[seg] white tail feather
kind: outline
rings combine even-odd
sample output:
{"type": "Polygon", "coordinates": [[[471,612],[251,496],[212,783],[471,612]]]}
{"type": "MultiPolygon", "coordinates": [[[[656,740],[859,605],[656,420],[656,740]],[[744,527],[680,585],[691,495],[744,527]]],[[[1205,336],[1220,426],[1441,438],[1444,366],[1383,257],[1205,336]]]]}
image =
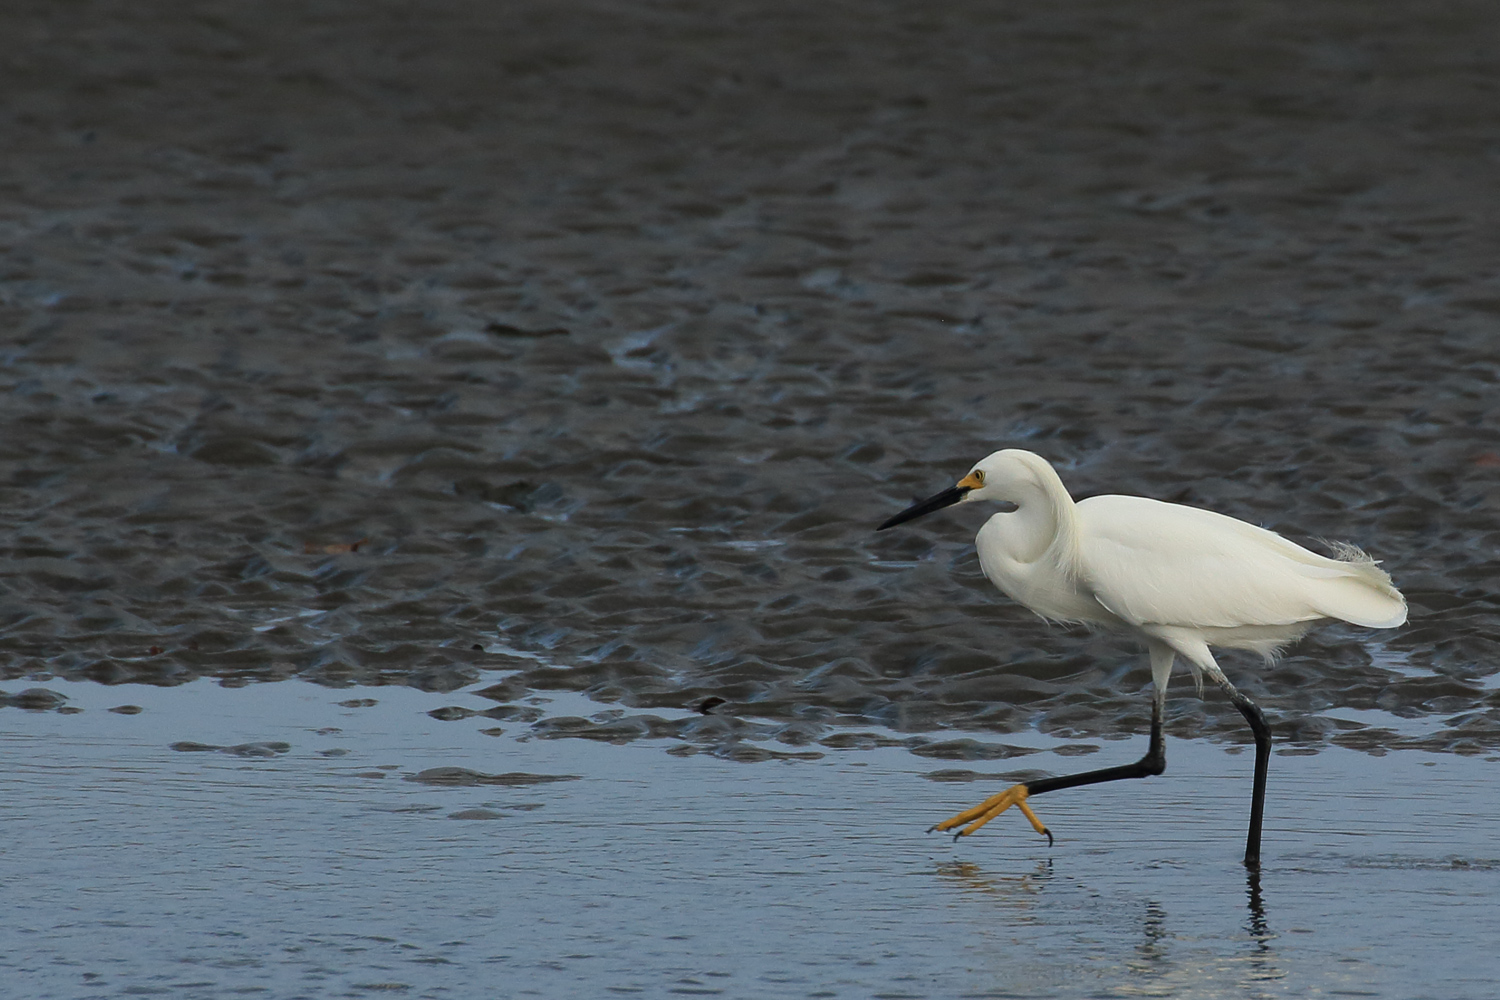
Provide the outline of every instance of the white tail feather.
{"type": "Polygon", "coordinates": [[[1340,574],[1319,580],[1314,589],[1314,599],[1318,611],[1328,617],[1371,628],[1393,628],[1404,624],[1407,618],[1407,605],[1404,597],[1392,584],[1389,576],[1363,549],[1348,543],[1331,541],[1324,543],[1333,549],[1340,574]]]}

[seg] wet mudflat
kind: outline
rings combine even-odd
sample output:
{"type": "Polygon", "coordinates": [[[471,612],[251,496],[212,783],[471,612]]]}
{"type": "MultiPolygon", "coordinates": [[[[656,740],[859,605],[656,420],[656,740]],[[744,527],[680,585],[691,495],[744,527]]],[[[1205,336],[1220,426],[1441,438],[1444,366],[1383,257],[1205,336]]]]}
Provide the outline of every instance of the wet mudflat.
{"type": "MultiPolygon", "coordinates": [[[[586,740],[487,735],[473,720],[439,722],[426,715],[436,696],[397,687],[336,692],[297,681],[230,692],[200,683],[170,689],[63,685],[85,713],[11,713],[3,746],[8,761],[6,890],[10,914],[0,932],[0,971],[25,997],[230,997],[701,995],[736,997],[1490,997],[1500,966],[1492,946],[1500,930],[1496,763],[1409,750],[1378,757],[1340,749],[1274,758],[1263,877],[1253,891],[1240,864],[1250,757],[1207,742],[1171,740],[1166,777],[1035,801],[1060,839],[1049,851],[1019,817],[1005,816],[969,842],[922,834],[926,825],[993,789],[1000,780],[952,781],[953,772],[895,748],[835,751],[819,757],[744,765],[708,755],[673,757],[661,740],[617,746],[586,740]],[[123,696],[138,702],[139,715],[108,714],[123,696]]],[[[1029,765],[1058,771],[1077,763],[1078,747],[1034,737],[1029,765]]],[[[1107,742],[1092,759],[1140,752],[1139,742],[1107,742]]],[[[576,695],[538,706],[553,711],[588,709],[576,695]]]]}
{"type": "Polygon", "coordinates": [[[17,2],[0,16],[0,695],[5,774],[6,966],[48,996],[272,994],[575,995],[583,987],[744,995],[1493,995],[1495,759],[1500,753],[1500,427],[1500,194],[1500,25],[1487,2],[1126,2],[869,4],[564,2],[17,2]],[[1226,672],[1266,709],[1277,742],[1260,909],[1239,871],[1248,737],[1235,709],[1179,680],[1168,702],[1168,779],[1047,797],[1044,814],[1065,839],[1047,853],[1014,821],[956,848],[914,833],[1025,770],[1061,772],[1134,754],[1149,722],[1145,658],[1125,641],[1047,625],[1000,599],[981,578],[970,542],[982,513],[963,509],[876,536],[873,525],[1007,444],[1045,454],[1077,496],[1121,491],[1214,508],[1307,541],[1341,538],[1369,549],[1411,600],[1411,624],[1391,634],[1321,629],[1273,665],[1226,655],[1226,672]]]}
{"type": "MultiPolygon", "coordinates": [[[[1500,747],[1494,510],[1500,451],[1494,418],[1500,207],[1494,176],[1496,23],[1483,3],[1415,16],[1407,4],[1069,5],[1067,12],[955,0],[927,8],[732,4],[273,4],[266,15],[167,1],[137,6],[96,3],[65,23],[52,4],[7,5],[0,36],[32,43],[6,63],[0,354],[0,506],[10,530],[0,601],[0,681],[46,676],[171,684],[197,678],[410,684],[443,691],[516,666],[512,691],[571,689],[643,714],[720,697],[793,743],[818,741],[841,715],[913,734],[953,727],[1085,737],[1141,731],[1148,671],[1129,645],[1052,628],[998,599],[976,570],[973,509],[876,536],[871,527],[1004,444],[1041,451],[1076,493],[1131,492],[1211,507],[1307,540],[1341,538],[1371,550],[1413,602],[1412,625],[1391,636],[1324,631],[1272,668],[1227,662],[1233,677],[1299,745],[1406,745],[1394,730],[1335,726],[1331,707],[1435,719],[1422,747],[1479,754],[1500,747]]],[[[1244,721],[1226,702],[1173,701],[1172,733],[1240,738],[1244,721]]]]}

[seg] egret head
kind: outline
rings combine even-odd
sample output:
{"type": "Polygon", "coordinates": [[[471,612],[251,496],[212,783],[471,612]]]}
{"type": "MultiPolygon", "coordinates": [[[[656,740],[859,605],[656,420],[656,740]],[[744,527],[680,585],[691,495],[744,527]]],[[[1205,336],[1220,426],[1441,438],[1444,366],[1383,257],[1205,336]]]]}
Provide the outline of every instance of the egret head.
{"type": "Polygon", "coordinates": [[[994,452],[976,464],[956,485],[909,507],[882,523],[877,530],[884,530],[954,504],[974,500],[998,501],[1004,503],[1019,503],[1028,492],[1037,488],[1045,477],[1044,469],[1057,478],[1046,460],[1030,452],[1013,448],[994,452]]]}

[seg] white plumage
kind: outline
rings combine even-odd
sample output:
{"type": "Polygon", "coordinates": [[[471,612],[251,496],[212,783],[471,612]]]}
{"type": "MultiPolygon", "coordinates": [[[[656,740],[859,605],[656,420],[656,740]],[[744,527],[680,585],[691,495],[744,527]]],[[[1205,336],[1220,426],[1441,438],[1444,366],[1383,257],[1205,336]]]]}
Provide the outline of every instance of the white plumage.
{"type": "Polygon", "coordinates": [[[1164,697],[1176,657],[1185,659],[1201,689],[1204,674],[1220,685],[1249,723],[1256,743],[1255,777],[1245,862],[1257,868],[1271,736],[1262,711],[1231,684],[1215,662],[1209,647],[1249,649],[1268,657],[1320,621],[1338,620],[1373,628],[1394,628],[1407,621],[1406,601],[1377,563],[1353,544],[1331,543],[1333,558],[1308,550],[1269,530],[1211,511],[1134,496],[1104,495],[1074,503],[1051,464],[1033,452],[1011,449],[989,454],[953,487],[904,510],[880,526],[885,529],[956,503],[988,500],[1012,506],[986,521],[975,540],[983,573],[999,590],[1045,619],[1080,623],[1134,633],[1148,645],[1154,684],[1151,745],[1139,763],[1021,783],[934,827],[969,835],[1015,804],[1039,832],[1052,836],[1025,803],[1030,796],[1081,785],[1161,774],[1165,767],[1162,728],[1164,697]]]}
{"type": "MultiPolygon", "coordinates": [[[[1353,545],[1336,545],[1337,559],[1320,555],[1263,528],[1207,510],[1128,495],[1096,496],[1074,503],[1052,466],[1033,452],[1012,449],[995,452],[977,464],[960,485],[970,484],[961,502],[988,500],[1013,504],[1016,509],[991,516],[975,539],[982,570],[998,589],[1045,619],[1084,623],[1136,633],[1153,646],[1161,645],[1187,660],[1192,669],[1218,674],[1207,647],[1244,648],[1269,656],[1321,620],[1336,619],[1367,627],[1392,628],[1406,621],[1406,602],[1374,560],[1353,545]]],[[[1165,689],[1167,677],[1157,674],[1158,687],[1165,689]]]]}

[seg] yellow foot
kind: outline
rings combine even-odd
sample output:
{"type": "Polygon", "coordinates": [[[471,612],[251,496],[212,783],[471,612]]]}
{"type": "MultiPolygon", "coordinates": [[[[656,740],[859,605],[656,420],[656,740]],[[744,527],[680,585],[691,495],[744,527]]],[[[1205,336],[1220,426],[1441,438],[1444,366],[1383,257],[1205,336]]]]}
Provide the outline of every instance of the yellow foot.
{"type": "Polygon", "coordinates": [[[1030,791],[1025,784],[1017,784],[973,807],[933,826],[929,831],[947,831],[960,826],[965,826],[954,835],[955,839],[972,834],[1013,805],[1019,808],[1037,832],[1046,836],[1051,847],[1054,837],[1026,803],[1030,791]]]}

